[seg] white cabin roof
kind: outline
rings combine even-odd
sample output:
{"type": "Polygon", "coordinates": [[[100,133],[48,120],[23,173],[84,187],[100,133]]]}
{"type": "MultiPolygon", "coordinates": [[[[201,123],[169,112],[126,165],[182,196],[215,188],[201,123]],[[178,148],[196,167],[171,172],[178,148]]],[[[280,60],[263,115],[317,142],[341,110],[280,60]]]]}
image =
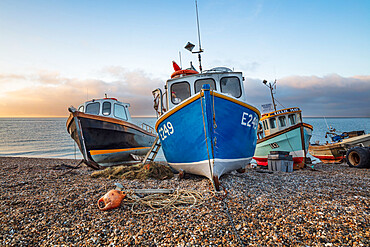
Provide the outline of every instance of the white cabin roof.
{"type": "Polygon", "coordinates": [[[128,108],[130,105],[129,103],[125,103],[121,102],[114,98],[103,98],[101,99],[93,99],[82,104],[78,107],[78,111],[83,112],[89,114],[113,118],[130,122],[132,121],[128,108]]]}
{"type": "Polygon", "coordinates": [[[239,100],[244,102],[246,101],[246,97],[243,83],[244,79],[241,72],[235,72],[225,67],[219,67],[197,74],[185,75],[167,80],[166,87],[165,87],[167,94],[167,105],[170,109],[186,99],[199,92],[204,84],[210,84],[211,88],[219,93],[227,95],[235,98],[239,100]]]}

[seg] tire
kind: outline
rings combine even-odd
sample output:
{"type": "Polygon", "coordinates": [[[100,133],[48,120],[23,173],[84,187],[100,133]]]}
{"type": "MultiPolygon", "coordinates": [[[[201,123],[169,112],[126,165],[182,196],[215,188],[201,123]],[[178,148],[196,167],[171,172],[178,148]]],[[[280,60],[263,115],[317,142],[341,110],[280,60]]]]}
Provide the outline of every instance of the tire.
{"type": "Polygon", "coordinates": [[[349,149],[346,154],[346,158],[345,158],[347,163],[350,167],[361,168],[363,168],[370,167],[370,155],[369,148],[359,147],[355,147],[350,149],[349,149]]]}

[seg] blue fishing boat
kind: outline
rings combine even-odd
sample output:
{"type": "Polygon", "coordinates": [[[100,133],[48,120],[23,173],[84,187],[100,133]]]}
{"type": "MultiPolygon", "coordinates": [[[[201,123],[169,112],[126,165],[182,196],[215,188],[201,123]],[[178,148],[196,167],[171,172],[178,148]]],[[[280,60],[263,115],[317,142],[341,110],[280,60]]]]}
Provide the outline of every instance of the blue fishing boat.
{"type": "Polygon", "coordinates": [[[175,71],[167,82],[164,93],[159,89],[154,90],[155,106],[159,117],[156,123],[155,128],[160,138],[164,154],[167,161],[174,169],[208,177],[218,190],[220,176],[233,170],[244,169],[246,165],[250,163],[255,150],[257,139],[257,129],[260,116],[259,110],[247,103],[243,83],[243,77],[241,72],[235,72],[227,68],[220,67],[199,73],[193,68],[182,70],[174,63],[175,71]]]}
{"type": "Polygon", "coordinates": [[[194,45],[188,42],[184,48],[198,55],[199,65],[199,73],[190,62],[190,68],[183,69],[173,61],[173,66],[175,71],[167,81],[163,93],[161,89],[153,90],[154,104],[158,117],[155,127],[159,137],[166,160],[176,170],[204,176],[211,180],[215,189],[219,191],[219,178],[224,174],[233,170],[243,170],[253,157],[257,140],[257,129],[260,116],[259,110],[246,102],[246,96],[243,83],[244,79],[241,72],[236,72],[224,67],[217,67],[203,72],[201,62],[201,55],[203,51],[201,47],[197,2],[195,2],[197,17],[199,45],[199,51],[193,51],[194,45]]]}

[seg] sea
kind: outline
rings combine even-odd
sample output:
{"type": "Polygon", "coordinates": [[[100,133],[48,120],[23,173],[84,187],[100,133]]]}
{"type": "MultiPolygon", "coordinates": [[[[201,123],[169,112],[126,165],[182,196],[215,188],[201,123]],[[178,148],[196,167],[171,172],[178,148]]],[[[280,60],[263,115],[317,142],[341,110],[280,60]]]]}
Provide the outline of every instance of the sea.
{"type": "MultiPolygon", "coordinates": [[[[0,118],[0,156],[49,158],[80,159],[83,157],[78,148],[67,132],[66,125],[67,118],[0,118]]],[[[324,136],[330,127],[335,128],[338,133],[359,130],[363,130],[367,133],[370,133],[370,118],[315,118],[307,117],[302,120],[313,126],[313,134],[311,140],[311,144],[317,141],[324,143],[330,140],[324,136]]],[[[156,119],[152,117],[144,118],[134,117],[132,121],[138,125],[145,123],[154,127],[156,119]]],[[[161,150],[156,159],[164,162],[165,158],[161,150]]]]}

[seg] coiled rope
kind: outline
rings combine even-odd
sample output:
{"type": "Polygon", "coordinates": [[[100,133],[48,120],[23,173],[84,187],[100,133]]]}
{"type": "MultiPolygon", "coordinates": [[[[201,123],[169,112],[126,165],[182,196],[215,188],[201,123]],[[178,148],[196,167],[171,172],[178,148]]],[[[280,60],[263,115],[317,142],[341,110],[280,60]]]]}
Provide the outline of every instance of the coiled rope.
{"type": "Polygon", "coordinates": [[[127,202],[131,204],[131,210],[133,214],[139,215],[153,213],[157,212],[161,210],[170,208],[175,209],[186,209],[198,206],[215,197],[215,192],[211,190],[204,191],[198,192],[200,191],[180,190],[176,190],[171,194],[163,194],[159,193],[148,195],[144,197],[140,197],[132,191],[127,191],[127,202]],[[148,207],[151,209],[143,211],[139,209],[144,206],[144,207],[148,207]]]}

